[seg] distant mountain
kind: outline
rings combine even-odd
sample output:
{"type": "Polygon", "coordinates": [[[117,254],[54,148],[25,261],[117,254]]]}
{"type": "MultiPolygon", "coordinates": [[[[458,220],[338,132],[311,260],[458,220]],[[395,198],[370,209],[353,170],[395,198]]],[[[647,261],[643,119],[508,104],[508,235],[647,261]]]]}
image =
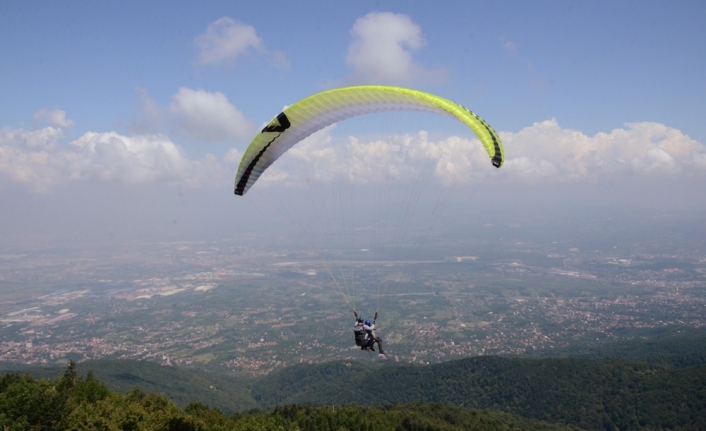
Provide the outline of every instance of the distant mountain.
{"type": "Polygon", "coordinates": [[[512,359],[496,357],[478,357],[425,366],[386,366],[366,367],[360,364],[340,362],[309,366],[294,366],[269,375],[255,382],[252,393],[259,405],[265,408],[292,403],[382,405],[417,402],[500,410],[537,420],[574,425],[587,430],[661,428],[674,428],[698,430],[706,429],[706,366],[676,370],[620,359],[597,360],[577,359],[512,359]]]}
{"type": "Polygon", "coordinates": [[[669,336],[660,336],[651,331],[642,336],[637,335],[635,339],[594,345],[585,345],[547,354],[541,351],[535,357],[570,357],[592,359],[617,358],[629,359],[670,368],[683,368],[706,365],[706,334],[701,330],[675,335],[671,331],[669,336]]]}
{"type": "MultiPolygon", "coordinates": [[[[81,374],[86,374],[89,370],[112,391],[124,393],[137,386],[146,393],[164,394],[182,408],[195,401],[226,412],[242,411],[258,407],[250,393],[249,382],[223,375],[219,375],[193,369],[169,367],[146,361],[124,360],[97,360],[77,363],[77,371],[81,374]]],[[[49,368],[27,367],[19,369],[16,366],[3,371],[15,371],[23,374],[27,373],[36,378],[54,379],[63,371],[64,367],[53,367],[49,368]]]]}

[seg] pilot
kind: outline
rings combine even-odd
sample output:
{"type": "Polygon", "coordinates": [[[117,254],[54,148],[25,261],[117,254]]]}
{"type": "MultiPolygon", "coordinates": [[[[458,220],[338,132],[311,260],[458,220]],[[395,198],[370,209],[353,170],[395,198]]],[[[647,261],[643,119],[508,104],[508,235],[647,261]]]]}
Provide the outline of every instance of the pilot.
{"type": "Polygon", "coordinates": [[[354,327],[354,332],[356,345],[361,347],[361,350],[363,350],[375,352],[375,343],[379,344],[378,345],[380,357],[384,357],[385,353],[382,344],[382,339],[374,334],[375,325],[378,314],[376,311],[373,321],[365,320],[354,311],[354,315],[356,316],[356,323],[354,327]]]}

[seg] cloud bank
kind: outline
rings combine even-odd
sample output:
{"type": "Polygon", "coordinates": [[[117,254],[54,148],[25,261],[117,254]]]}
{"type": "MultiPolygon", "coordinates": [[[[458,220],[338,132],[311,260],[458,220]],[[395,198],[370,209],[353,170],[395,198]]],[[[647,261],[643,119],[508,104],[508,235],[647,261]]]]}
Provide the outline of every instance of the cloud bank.
{"type": "MultiPolygon", "coordinates": [[[[528,127],[516,133],[500,133],[505,148],[506,162],[500,170],[491,167],[488,155],[478,140],[467,136],[451,136],[433,141],[426,132],[394,136],[385,140],[362,141],[350,136],[346,142],[333,144],[332,127],[320,131],[290,150],[290,157],[299,163],[289,170],[307,171],[307,181],[314,179],[325,181],[343,180],[355,183],[362,183],[386,180],[412,181],[420,175],[431,175],[445,185],[457,183],[470,183],[492,174],[507,182],[586,183],[621,181],[631,178],[688,178],[706,173],[706,147],[678,130],[659,123],[632,123],[610,132],[589,136],[575,130],[561,128],[556,119],[551,119],[528,127]]],[[[294,182],[293,176],[275,164],[263,178],[267,183],[283,180],[294,182]]]]}
{"type": "Polygon", "coordinates": [[[516,133],[500,133],[509,159],[502,169],[509,178],[556,181],[560,182],[617,180],[622,177],[631,176],[671,177],[696,175],[704,172],[703,158],[706,153],[706,147],[678,130],[659,123],[647,122],[625,124],[624,128],[616,129],[608,133],[599,133],[594,136],[588,136],[576,130],[562,129],[556,120],[552,119],[532,125],[516,133]]]}
{"type": "MultiPolygon", "coordinates": [[[[489,175],[509,183],[543,182],[548,183],[604,183],[655,178],[692,180],[706,175],[706,147],[678,130],[659,123],[648,122],[627,124],[622,128],[590,136],[575,130],[564,129],[553,119],[531,125],[517,133],[501,132],[506,152],[506,163],[499,171],[491,167],[488,156],[478,140],[469,135],[432,139],[423,131],[371,140],[353,136],[337,136],[335,126],[320,131],[295,146],[282,160],[271,167],[260,180],[264,186],[271,184],[293,185],[301,181],[293,165],[307,172],[306,181],[345,181],[356,185],[383,180],[411,181],[424,174],[444,184],[471,183],[489,175]]],[[[242,154],[240,150],[233,148],[221,159],[209,154],[193,160],[165,134],[127,136],[114,132],[89,132],[66,144],[62,128],[50,126],[36,130],[0,128],[0,187],[19,185],[36,192],[46,192],[56,187],[76,182],[104,182],[134,184],[162,183],[184,187],[220,187],[231,182],[242,154]]],[[[190,112],[199,112],[199,103],[209,106],[227,103],[217,94],[182,89],[172,108],[188,118],[190,112]]],[[[234,130],[224,129],[218,133],[233,134],[234,130]]]]}
{"type": "Polygon", "coordinates": [[[183,187],[219,186],[234,174],[233,167],[228,159],[220,161],[210,153],[196,160],[189,159],[181,148],[164,135],[136,136],[126,136],[113,132],[87,132],[76,140],[67,144],[63,142],[63,132],[60,128],[48,127],[34,131],[30,131],[5,128],[0,129],[0,189],[18,185],[34,192],[44,193],[74,182],[93,182],[135,184],[146,184],[161,183],[183,187]]]}

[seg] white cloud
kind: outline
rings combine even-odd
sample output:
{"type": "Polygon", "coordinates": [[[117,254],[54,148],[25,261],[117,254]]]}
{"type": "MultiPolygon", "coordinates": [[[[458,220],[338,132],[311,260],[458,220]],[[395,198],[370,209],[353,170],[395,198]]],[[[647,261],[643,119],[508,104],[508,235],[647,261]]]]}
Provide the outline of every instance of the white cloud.
{"type": "Polygon", "coordinates": [[[418,80],[434,80],[443,79],[445,75],[443,71],[427,69],[413,60],[412,52],[424,46],[425,42],[420,27],[416,24],[406,15],[387,12],[371,12],[356,21],[351,30],[353,40],[348,51],[347,62],[354,70],[350,81],[361,83],[379,83],[402,84],[408,83],[418,80]]]}
{"type": "Polygon", "coordinates": [[[74,180],[87,180],[118,181],[128,183],[143,183],[161,180],[175,180],[188,176],[192,167],[190,162],[179,148],[167,138],[159,135],[131,137],[123,136],[113,132],[100,133],[88,132],[71,144],[78,150],[67,155],[70,160],[68,167],[69,179],[74,180]]]}
{"type": "Polygon", "coordinates": [[[226,96],[219,92],[209,92],[202,90],[194,90],[182,87],[172,98],[172,102],[169,107],[169,113],[183,135],[190,139],[205,141],[241,140],[251,138],[256,130],[255,124],[244,116],[241,111],[231,104],[226,96]]]}
{"type": "Polygon", "coordinates": [[[706,151],[701,150],[703,151],[696,151],[692,154],[692,158],[694,163],[695,168],[701,170],[706,170],[706,151]]]}
{"type": "Polygon", "coordinates": [[[15,130],[7,128],[0,129],[0,179],[5,178],[12,182],[23,184],[36,191],[46,191],[61,178],[62,159],[54,157],[59,142],[63,136],[61,129],[50,127],[34,131],[15,130]]]}
{"type": "Polygon", "coordinates": [[[506,161],[504,165],[504,171],[511,171],[515,176],[533,179],[542,179],[555,177],[559,171],[555,165],[545,160],[533,160],[527,157],[515,157],[506,161]]]}
{"type": "Polygon", "coordinates": [[[239,164],[243,154],[239,150],[235,148],[230,148],[224,157],[224,162],[229,165],[233,165],[237,166],[239,164]]]}
{"type": "Polygon", "coordinates": [[[64,157],[68,161],[65,171],[69,180],[117,182],[131,184],[142,184],[159,182],[190,187],[222,184],[231,174],[228,170],[224,170],[217,158],[211,154],[206,154],[202,158],[194,160],[189,159],[182,149],[167,137],[162,135],[136,136],[126,136],[113,132],[96,133],[90,131],[71,143],[71,147],[64,157]]]}
{"type": "Polygon", "coordinates": [[[364,139],[351,136],[344,138],[333,138],[332,134],[336,125],[321,130],[293,147],[279,162],[268,169],[260,181],[267,183],[284,183],[290,185],[300,185],[304,182],[317,181],[329,182],[334,181],[344,181],[356,184],[414,181],[421,177],[429,176],[437,179],[443,183],[468,182],[485,175],[491,168],[487,154],[478,140],[453,136],[436,141],[430,140],[426,132],[393,136],[385,139],[364,139]]]}
{"type": "Polygon", "coordinates": [[[648,149],[644,155],[635,157],[631,160],[631,164],[634,171],[638,172],[653,173],[660,173],[667,174],[674,173],[679,170],[677,163],[673,157],[667,152],[661,148],[656,147],[648,149]]]}
{"type": "Polygon", "coordinates": [[[291,186],[302,186],[304,182],[309,180],[320,181],[333,181],[340,180],[340,162],[337,153],[332,145],[331,131],[337,126],[333,124],[313,134],[296,145],[283,157],[265,171],[259,181],[265,186],[272,184],[283,184],[291,186]]]}
{"type": "Polygon", "coordinates": [[[66,117],[66,111],[58,109],[50,110],[43,109],[34,114],[34,120],[37,122],[45,122],[51,125],[61,127],[68,127],[73,126],[74,122],[66,117]]]}
{"type": "Polygon", "coordinates": [[[681,171],[692,172],[700,170],[701,162],[700,155],[705,149],[704,145],[677,130],[658,123],[647,122],[626,124],[624,128],[616,129],[608,133],[599,133],[592,137],[575,130],[561,128],[556,120],[552,119],[528,127],[517,133],[500,133],[505,147],[507,161],[502,170],[505,176],[532,179],[548,179],[561,182],[586,180],[597,181],[614,179],[619,175],[635,175],[650,176],[671,175],[681,171]]]}
{"type": "MultiPolygon", "coordinates": [[[[314,181],[360,184],[384,181],[407,182],[430,177],[443,184],[472,183],[491,174],[510,184],[532,181],[551,183],[570,183],[621,182],[628,178],[637,179],[685,178],[693,183],[693,178],[706,174],[706,147],[680,131],[658,123],[632,123],[609,132],[589,136],[575,130],[561,128],[554,119],[532,125],[516,133],[501,133],[508,159],[500,170],[493,168],[484,149],[472,134],[432,139],[425,131],[374,139],[337,135],[335,125],[321,130],[295,146],[279,161],[267,170],[260,180],[261,185],[278,184],[297,186],[314,181]]],[[[62,143],[64,134],[60,128],[46,127],[35,131],[5,128],[0,129],[0,185],[21,184],[35,192],[45,192],[70,181],[139,184],[164,183],[188,187],[230,185],[243,152],[232,147],[221,160],[210,154],[191,160],[181,148],[164,135],[125,136],[114,132],[88,132],[68,145],[62,143]]]]}
{"type": "MultiPolygon", "coordinates": [[[[254,27],[240,22],[229,17],[223,17],[209,24],[205,32],[194,39],[194,43],[198,52],[198,64],[205,65],[216,65],[228,62],[234,62],[237,58],[255,51],[269,56],[263,40],[258,36],[254,27]]],[[[278,67],[289,68],[289,62],[284,53],[275,52],[271,54],[273,64],[278,67]]]]}
{"type": "Polygon", "coordinates": [[[444,184],[469,183],[491,175],[498,175],[508,182],[540,181],[557,183],[599,182],[622,181],[628,177],[639,178],[655,178],[699,175],[706,170],[706,147],[677,130],[658,123],[632,123],[610,132],[588,136],[576,130],[562,129],[554,119],[532,125],[516,133],[501,133],[505,148],[506,162],[500,170],[491,167],[488,155],[478,140],[471,136],[452,136],[432,141],[426,132],[394,136],[384,139],[334,138],[335,125],[322,130],[293,147],[283,159],[268,170],[262,181],[269,183],[299,184],[305,181],[345,181],[356,184],[384,181],[412,181],[420,176],[429,176],[444,184]]]}
{"type": "Polygon", "coordinates": [[[203,142],[242,140],[250,140],[257,131],[256,124],[245,117],[243,113],[233,105],[222,92],[208,92],[200,89],[196,90],[182,87],[172,97],[170,105],[166,108],[160,107],[150,96],[144,88],[135,88],[142,101],[141,116],[130,123],[129,129],[132,134],[143,135],[156,135],[162,130],[164,125],[174,126],[185,138],[203,142]]]}
{"type": "Polygon", "coordinates": [[[252,49],[261,49],[264,45],[263,41],[257,35],[254,27],[240,22],[228,17],[223,17],[209,24],[205,32],[196,38],[194,42],[198,50],[199,56],[199,63],[203,65],[218,64],[227,60],[233,60],[242,55],[247,53],[252,49]]]}
{"type": "MultiPolygon", "coordinates": [[[[197,160],[190,160],[182,149],[164,135],[123,136],[115,132],[94,133],[89,131],[69,145],[62,145],[63,134],[60,128],[47,127],[36,131],[17,130],[6,128],[0,129],[0,185],[6,186],[10,183],[21,184],[35,192],[47,192],[70,181],[95,182],[113,182],[131,184],[165,183],[193,187],[208,185],[227,184],[234,173],[227,157],[223,165],[214,155],[208,154],[197,160]]],[[[230,158],[236,157],[238,153],[230,154],[230,158]]]]}

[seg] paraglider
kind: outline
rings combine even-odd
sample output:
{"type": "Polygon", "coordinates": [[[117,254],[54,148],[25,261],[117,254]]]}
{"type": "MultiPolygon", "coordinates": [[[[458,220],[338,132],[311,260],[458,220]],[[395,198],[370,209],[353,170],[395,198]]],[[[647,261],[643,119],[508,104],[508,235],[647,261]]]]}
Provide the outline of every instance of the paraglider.
{"type": "MultiPolygon", "coordinates": [[[[234,191],[236,195],[244,195],[270,166],[295,145],[314,133],[335,123],[360,115],[393,111],[419,111],[440,114],[459,121],[469,127],[477,137],[490,158],[493,166],[500,168],[504,162],[504,152],[500,138],[490,125],[473,112],[455,102],[433,94],[407,88],[377,85],[365,85],[338,88],[316,93],[289,106],[268,123],[253,139],[243,155],[235,178],[234,191]]],[[[333,281],[357,320],[354,329],[356,345],[365,351],[375,351],[374,346],[377,342],[380,355],[384,360],[384,353],[381,338],[375,335],[375,324],[378,315],[377,311],[372,322],[360,318],[323,257],[321,257],[333,281]]]]}
{"type": "Polygon", "coordinates": [[[374,344],[378,343],[379,355],[381,358],[385,359],[385,353],[382,344],[382,339],[375,334],[376,324],[378,313],[376,312],[373,321],[365,320],[354,310],[354,314],[356,318],[356,322],[354,329],[355,342],[362,350],[375,352],[374,344]]]}

